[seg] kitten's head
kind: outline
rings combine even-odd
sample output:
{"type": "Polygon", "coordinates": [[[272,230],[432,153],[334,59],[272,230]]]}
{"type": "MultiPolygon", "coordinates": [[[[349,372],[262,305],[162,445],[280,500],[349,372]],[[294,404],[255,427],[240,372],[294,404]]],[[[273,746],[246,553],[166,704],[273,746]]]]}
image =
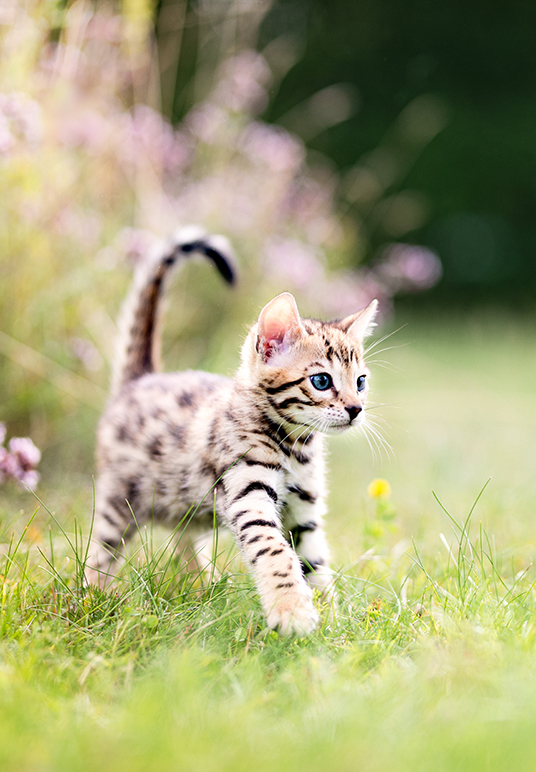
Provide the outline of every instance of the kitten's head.
{"type": "Polygon", "coordinates": [[[325,433],[340,433],[363,422],[369,372],[364,362],[363,340],[371,331],[378,303],[374,299],[368,307],[339,321],[325,322],[300,317],[294,297],[289,293],[283,293],[275,298],[262,309],[257,323],[252,327],[244,345],[240,375],[251,386],[260,387],[264,404],[275,419],[290,425],[306,426],[325,433]]]}

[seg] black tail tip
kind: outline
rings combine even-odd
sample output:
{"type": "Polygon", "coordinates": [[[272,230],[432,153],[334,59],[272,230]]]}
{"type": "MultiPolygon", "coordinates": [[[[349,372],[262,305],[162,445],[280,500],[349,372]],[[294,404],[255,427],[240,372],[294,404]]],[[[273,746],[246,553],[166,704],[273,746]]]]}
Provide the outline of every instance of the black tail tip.
{"type": "Polygon", "coordinates": [[[206,256],[213,261],[215,266],[224,280],[231,285],[235,284],[236,280],[236,274],[228,255],[226,255],[221,251],[208,244],[205,245],[203,250],[206,256]]]}
{"type": "Polygon", "coordinates": [[[178,253],[189,254],[196,252],[205,256],[211,260],[224,280],[231,285],[236,282],[236,263],[231,245],[227,238],[221,235],[208,235],[200,226],[187,226],[180,229],[173,237],[169,258],[170,262],[174,261],[178,253]]]}

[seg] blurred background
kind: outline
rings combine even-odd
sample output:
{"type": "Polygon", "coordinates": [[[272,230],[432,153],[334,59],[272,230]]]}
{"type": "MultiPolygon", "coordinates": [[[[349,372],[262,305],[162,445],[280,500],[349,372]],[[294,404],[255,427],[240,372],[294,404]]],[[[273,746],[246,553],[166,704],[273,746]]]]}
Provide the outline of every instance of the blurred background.
{"type": "Polygon", "coordinates": [[[167,368],[197,367],[232,374],[245,331],[265,302],[283,289],[294,292],[304,315],[332,318],[352,313],[377,296],[382,308],[380,335],[396,331],[374,354],[377,427],[394,448],[367,447],[364,437],[333,445],[332,505],[341,513],[331,529],[352,536],[339,559],[351,561],[358,548],[367,547],[375,528],[363,530],[363,511],[377,517],[364,491],[370,478],[380,475],[391,480],[399,522],[376,527],[379,537],[395,541],[441,517],[430,491],[439,487],[453,505],[467,508],[490,475],[496,490],[486,515],[499,530],[532,538],[533,464],[536,365],[533,302],[536,279],[535,249],[536,73],[536,6],[523,2],[454,2],[441,6],[420,0],[292,0],[102,1],[2,0],[0,11],[0,417],[6,428],[0,468],[0,513],[7,524],[34,507],[31,496],[16,482],[25,479],[65,519],[91,510],[94,434],[105,401],[117,313],[134,265],[154,241],[182,224],[197,223],[231,238],[240,264],[240,285],[230,292],[206,265],[189,264],[172,285],[165,325],[165,355],[167,368]],[[43,452],[36,481],[37,451],[9,441],[26,436],[43,452]]]}

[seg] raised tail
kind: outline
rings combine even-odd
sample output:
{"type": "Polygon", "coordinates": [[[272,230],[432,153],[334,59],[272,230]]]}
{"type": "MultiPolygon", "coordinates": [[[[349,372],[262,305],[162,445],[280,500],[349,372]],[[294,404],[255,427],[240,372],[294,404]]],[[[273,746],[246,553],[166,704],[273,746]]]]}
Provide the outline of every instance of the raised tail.
{"type": "Polygon", "coordinates": [[[119,320],[119,340],[113,369],[111,390],[112,396],[118,393],[125,384],[157,369],[158,343],[155,339],[155,334],[160,293],[164,279],[169,270],[181,257],[186,258],[196,254],[200,254],[212,260],[224,280],[230,284],[234,282],[234,258],[228,240],[222,236],[209,236],[197,227],[187,227],[178,231],[167,244],[161,245],[138,266],[132,287],[123,307],[119,320]]]}

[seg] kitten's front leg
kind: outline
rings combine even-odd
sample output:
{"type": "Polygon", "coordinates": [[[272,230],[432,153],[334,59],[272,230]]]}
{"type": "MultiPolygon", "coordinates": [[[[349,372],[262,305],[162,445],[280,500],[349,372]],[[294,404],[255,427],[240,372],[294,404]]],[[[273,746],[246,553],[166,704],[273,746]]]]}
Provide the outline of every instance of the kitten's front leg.
{"type": "Polygon", "coordinates": [[[323,497],[317,493],[295,484],[287,487],[290,495],[287,504],[288,513],[286,525],[288,529],[290,541],[300,558],[303,572],[311,586],[316,587],[329,597],[333,596],[333,572],[329,566],[330,559],[329,550],[323,523],[325,507],[323,497]]]}
{"type": "Polygon", "coordinates": [[[312,600],[312,591],[304,579],[299,558],[283,535],[278,508],[280,497],[284,492],[284,482],[282,473],[275,470],[238,464],[226,473],[224,480],[226,495],[226,520],[234,535],[246,562],[255,579],[269,628],[277,628],[284,634],[288,633],[307,634],[316,628],[319,618],[312,600]]]}
{"type": "Polygon", "coordinates": [[[318,588],[326,597],[334,597],[334,575],[329,566],[330,554],[323,523],[326,510],[323,455],[320,455],[312,461],[311,466],[305,469],[296,466],[287,487],[288,495],[284,527],[288,532],[290,541],[301,560],[303,572],[311,586],[318,588]]]}

